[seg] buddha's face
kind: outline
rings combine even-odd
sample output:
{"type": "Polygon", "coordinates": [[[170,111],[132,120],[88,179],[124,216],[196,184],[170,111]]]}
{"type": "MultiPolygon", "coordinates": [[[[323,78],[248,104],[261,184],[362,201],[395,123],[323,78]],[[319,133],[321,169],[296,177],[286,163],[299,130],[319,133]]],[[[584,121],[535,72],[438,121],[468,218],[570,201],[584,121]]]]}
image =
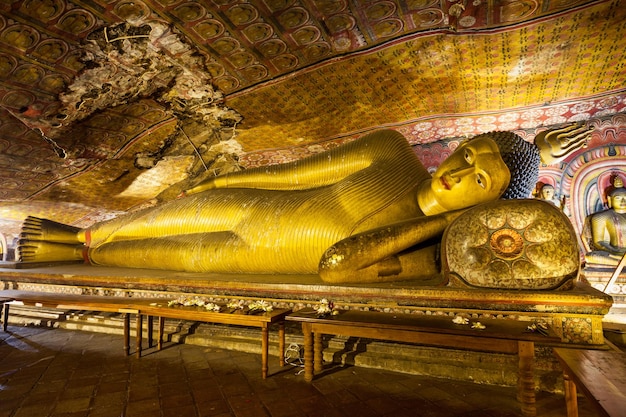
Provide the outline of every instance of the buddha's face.
{"type": "Polygon", "coordinates": [[[609,203],[611,208],[613,208],[616,212],[621,213],[626,213],[626,191],[624,191],[620,190],[613,192],[609,199],[610,199],[609,203]]]}
{"type": "Polygon", "coordinates": [[[487,136],[463,142],[437,169],[432,178],[431,187],[435,198],[439,205],[448,210],[455,210],[498,199],[504,192],[510,183],[510,172],[502,158],[495,142],[487,136]]]}
{"type": "Polygon", "coordinates": [[[555,192],[554,188],[552,186],[544,185],[541,189],[541,193],[542,199],[547,200],[551,200],[554,198],[555,192]]]}

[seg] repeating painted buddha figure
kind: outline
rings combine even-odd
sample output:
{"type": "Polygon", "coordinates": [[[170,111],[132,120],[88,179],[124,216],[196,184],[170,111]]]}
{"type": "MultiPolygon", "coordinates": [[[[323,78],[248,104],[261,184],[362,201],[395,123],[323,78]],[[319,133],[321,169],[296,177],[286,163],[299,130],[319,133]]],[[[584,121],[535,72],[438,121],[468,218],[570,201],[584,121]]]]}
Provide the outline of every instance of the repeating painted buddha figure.
{"type": "Polygon", "coordinates": [[[437,244],[446,226],[469,207],[500,198],[526,198],[536,183],[539,162],[550,156],[560,159],[563,146],[576,142],[582,147],[590,133],[585,127],[570,126],[536,137],[543,146],[537,146],[508,131],[487,133],[466,141],[430,175],[402,135],[392,130],[378,131],[327,152],[286,164],[251,169],[212,178],[189,190],[184,197],[141,211],[134,212],[80,230],[39,218],[26,218],[18,251],[23,262],[84,259],[99,265],[217,273],[292,274],[319,274],[325,282],[378,282],[434,276],[439,273],[437,244]]]}

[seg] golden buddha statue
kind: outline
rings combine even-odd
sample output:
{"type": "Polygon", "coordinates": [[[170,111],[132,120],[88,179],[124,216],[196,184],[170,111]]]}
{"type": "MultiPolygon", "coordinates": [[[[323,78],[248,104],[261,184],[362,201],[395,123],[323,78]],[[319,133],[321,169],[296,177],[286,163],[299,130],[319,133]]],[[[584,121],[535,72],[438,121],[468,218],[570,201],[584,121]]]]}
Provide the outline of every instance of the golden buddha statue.
{"type": "Polygon", "coordinates": [[[591,243],[592,249],[589,253],[585,254],[585,259],[588,265],[617,266],[626,251],[626,190],[621,179],[617,177],[614,183],[614,187],[607,196],[608,209],[589,215],[588,224],[591,235],[591,243]]]}
{"type": "Polygon", "coordinates": [[[251,169],[212,178],[189,190],[184,197],[81,229],[74,228],[47,220],[29,217],[24,224],[18,251],[20,261],[27,262],[84,259],[98,265],[160,269],[194,272],[276,274],[319,274],[325,282],[377,282],[433,276],[439,273],[437,243],[447,225],[468,207],[500,198],[526,198],[535,184],[541,154],[562,158],[558,145],[574,137],[582,147],[590,131],[580,126],[569,126],[541,136],[542,142],[553,149],[544,151],[511,132],[494,132],[480,135],[465,142],[430,175],[402,135],[392,130],[378,131],[324,153],[289,163],[251,169]]]}

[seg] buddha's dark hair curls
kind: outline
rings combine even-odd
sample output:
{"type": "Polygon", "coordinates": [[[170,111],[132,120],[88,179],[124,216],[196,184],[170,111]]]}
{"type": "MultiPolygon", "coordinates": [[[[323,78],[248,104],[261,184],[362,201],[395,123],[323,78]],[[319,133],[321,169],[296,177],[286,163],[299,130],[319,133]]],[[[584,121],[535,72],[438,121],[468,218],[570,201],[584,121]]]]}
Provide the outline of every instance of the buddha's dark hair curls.
{"type": "Polygon", "coordinates": [[[487,137],[492,139],[496,142],[503,160],[509,169],[511,176],[510,182],[508,187],[502,195],[501,199],[518,199],[529,198],[537,183],[540,160],[540,156],[538,148],[532,143],[526,141],[521,137],[513,132],[499,131],[495,131],[478,135],[471,139],[487,137]]]}

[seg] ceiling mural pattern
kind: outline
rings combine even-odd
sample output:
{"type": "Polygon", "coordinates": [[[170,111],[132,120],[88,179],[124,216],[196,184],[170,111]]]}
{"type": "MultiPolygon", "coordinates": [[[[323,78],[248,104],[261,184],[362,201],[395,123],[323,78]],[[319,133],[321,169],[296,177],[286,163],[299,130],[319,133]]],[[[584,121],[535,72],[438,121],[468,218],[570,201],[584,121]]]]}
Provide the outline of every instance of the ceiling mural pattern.
{"type": "Polygon", "coordinates": [[[580,1],[529,0],[498,2],[477,0],[465,3],[464,8],[459,15],[449,10],[457,1],[439,0],[395,0],[391,1],[321,0],[262,0],[254,2],[226,0],[203,1],[162,0],[143,2],[122,2],[111,11],[122,19],[143,18],[151,12],[173,23],[209,57],[207,66],[218,89],[227,94],[330,58],[374,46],[406,34],[437,29],[462,31],[495,27],[547,15],[584,2],[580,1]]]}
{"type": "Polygon", "coordinates": [[[510,29],[474,34],[437,33],[411,36],[353,55],[341,62],[341,71],[331,62],[303,70],[289,77],[230,96],[229,103],[248,118],[239,137],[246,149],[274,149],[291,141],[293,145],[358,133],[364,128],[416,124],[420,137],[411,139],[425,143],[447,137],[473,135],[497,128],[508,130],[560,123],[568,119],[564,106],[570,105],[584,97],[600,97],[599,107],[608,106],[620,98],[604,97],[609,92],[623,92],[626,73],[626,63],[623,58],[626,54],[626,9],[615,3],[609,20],[605,4],[602,15],[598,13],[599,6],[562,14],[557,17],[558,25],[552,20],[520,25],[510,29]],[[429,128],[429,118],[438,118],[442,115],[480,116],[462,119],[463,126],[446,130],[429,128]],[[504,111],[508,113],[499,119],[492,113],[504,111]],[[555,103],[560,106],[550,108],[555,103]]]}
{"type": "Polygon", "coordinates": [[[15,231],[26,214],[40,215],[80,226],[177,195],[182,187],[205,176],[240,168],[288,161],[327,149],[383,126],[400,130],[414,145],[425,145],[425,160],[435,161],[450,151],[447,142],[493,129],[515,130],[530,139],[537,127],[624,112],[626,88],[626,9],[622,0],[389,0],[143,0],[0,0],[0,179],[0,230],[15,231]]]}

